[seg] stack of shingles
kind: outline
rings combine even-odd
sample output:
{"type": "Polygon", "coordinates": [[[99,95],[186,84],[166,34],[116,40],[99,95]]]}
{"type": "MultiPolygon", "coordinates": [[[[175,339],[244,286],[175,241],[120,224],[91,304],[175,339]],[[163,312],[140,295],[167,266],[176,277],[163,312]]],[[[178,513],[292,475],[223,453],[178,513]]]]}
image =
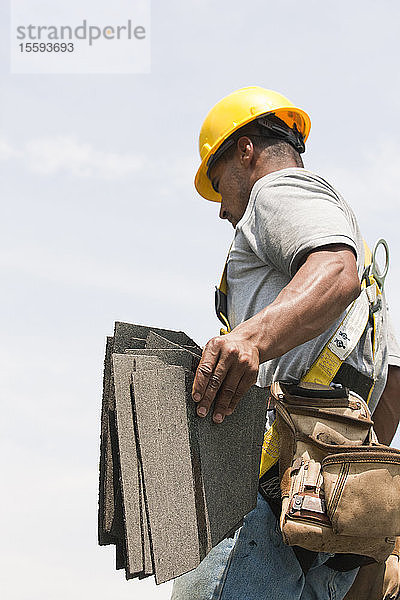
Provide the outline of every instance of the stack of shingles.
{"type": "Polygon", "coordinates": [[[155,575],[156,583],[161,583],[194,569],[213,547],[239,527],[244,516],[254,508],[256,503],[259,464],[266,410],[266,390],[254,386],[241,401],[234,413],[218,425],[214,424],[210,414],[203,419],[196,416],[196,408],[191,396],[194,373],[200,360],[201,350],[185,333],[116,322],[113,337],[107,338],[104,372],[101,435],[99,512],[99,545],[116,544],[116,569],[125,569],[127,579],[155,575]]]}

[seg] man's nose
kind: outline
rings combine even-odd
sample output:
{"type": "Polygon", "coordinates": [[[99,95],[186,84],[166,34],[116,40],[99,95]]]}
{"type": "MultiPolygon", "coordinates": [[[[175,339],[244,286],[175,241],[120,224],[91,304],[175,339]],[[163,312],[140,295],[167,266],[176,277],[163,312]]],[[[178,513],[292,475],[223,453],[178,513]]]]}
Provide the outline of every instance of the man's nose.
{"type": "Polygon", "coordinates": [[[226,211],[223,206],[221,202],[221,207],[220,209],[219,216],[221,219],[225,219],[227,218],[227,214],[226,211]]]}

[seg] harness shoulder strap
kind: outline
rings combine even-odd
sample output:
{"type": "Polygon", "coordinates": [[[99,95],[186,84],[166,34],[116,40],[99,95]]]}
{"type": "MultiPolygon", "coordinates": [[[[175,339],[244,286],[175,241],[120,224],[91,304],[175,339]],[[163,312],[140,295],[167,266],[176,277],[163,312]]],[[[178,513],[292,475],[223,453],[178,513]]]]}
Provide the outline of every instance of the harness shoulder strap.
{"type": "MultiPolygon", "coordinates": [[[[300,383],[330,385],[344,362],[357,345],[369,321],[373,323],[373,335],[375,341],[375,311],[380,308],[380,297],[382,290],[375,279],[371,268],[373,255],[364,240],[364,271],[361,284],[362,289],[360,295],[350,306],[341,322],[311,367],[303,377],[300,383]]],[[[376,380],[371,380],[371,384],[367,399],[369,400],[376,380]]]]}
{"type": "Polygon", "coordinates": [[[230,252],[232,244],[229,249],[226,261],[224,267],[219,286],[215,290],[215,310],[218,318],[225,327],[220,329],[220,335],[225,335],[231,331],[231,327],[227,315],[227,297],[228,293],[227,276],[227,265],[230,252]]]}

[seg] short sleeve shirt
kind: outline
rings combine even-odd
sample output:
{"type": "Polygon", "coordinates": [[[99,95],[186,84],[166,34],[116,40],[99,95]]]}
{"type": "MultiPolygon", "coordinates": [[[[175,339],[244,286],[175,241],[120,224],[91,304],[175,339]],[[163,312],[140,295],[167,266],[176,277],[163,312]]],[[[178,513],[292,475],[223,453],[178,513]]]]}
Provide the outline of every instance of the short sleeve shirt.
{"type": "MultiPolygon", "coordinates": [[[[331,244],[345,244],[355,251],[360,280],[364,269],[364,251],[363,240],[353,211],[338,192],[323,178],[302,168],[288,168],[265,175],[254,184],[245,213],[237,225],[227,264],[228,298],[228,317],[232,328],[251,317],[271,303],[296,273],[303,260],[310,251],[331,244]]],[[[291,350],[282,356],[266,362],[260,367],[258,384],[265,387],[277,380],[298,382],[312,365],[340,322],[343,316],[321,335],[291,350]]],[[[368,325],[360,341],[346,361],[367,376],[377,378],[370,402],[372,412],[383,390],[387,374],[387,327],[385,310],[380,310],[377,320],[378,353],[373,360],[373,344],[371,326],[368,325]]]]}

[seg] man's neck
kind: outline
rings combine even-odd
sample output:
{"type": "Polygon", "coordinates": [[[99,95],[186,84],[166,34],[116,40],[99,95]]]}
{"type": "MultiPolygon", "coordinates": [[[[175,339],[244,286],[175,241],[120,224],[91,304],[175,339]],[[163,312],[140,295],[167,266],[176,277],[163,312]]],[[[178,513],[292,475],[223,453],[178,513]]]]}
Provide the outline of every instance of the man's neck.
{"type": "Polygon", "coordinates": [[[256,181],[269,174],[278,171],[288,168],[304,168],[304,164],[298,165],[294,159],[289,158],[286,160],[264,160],[257,165],[253,172],[251,180],[251,186],[253,186],[256,181]]]}

